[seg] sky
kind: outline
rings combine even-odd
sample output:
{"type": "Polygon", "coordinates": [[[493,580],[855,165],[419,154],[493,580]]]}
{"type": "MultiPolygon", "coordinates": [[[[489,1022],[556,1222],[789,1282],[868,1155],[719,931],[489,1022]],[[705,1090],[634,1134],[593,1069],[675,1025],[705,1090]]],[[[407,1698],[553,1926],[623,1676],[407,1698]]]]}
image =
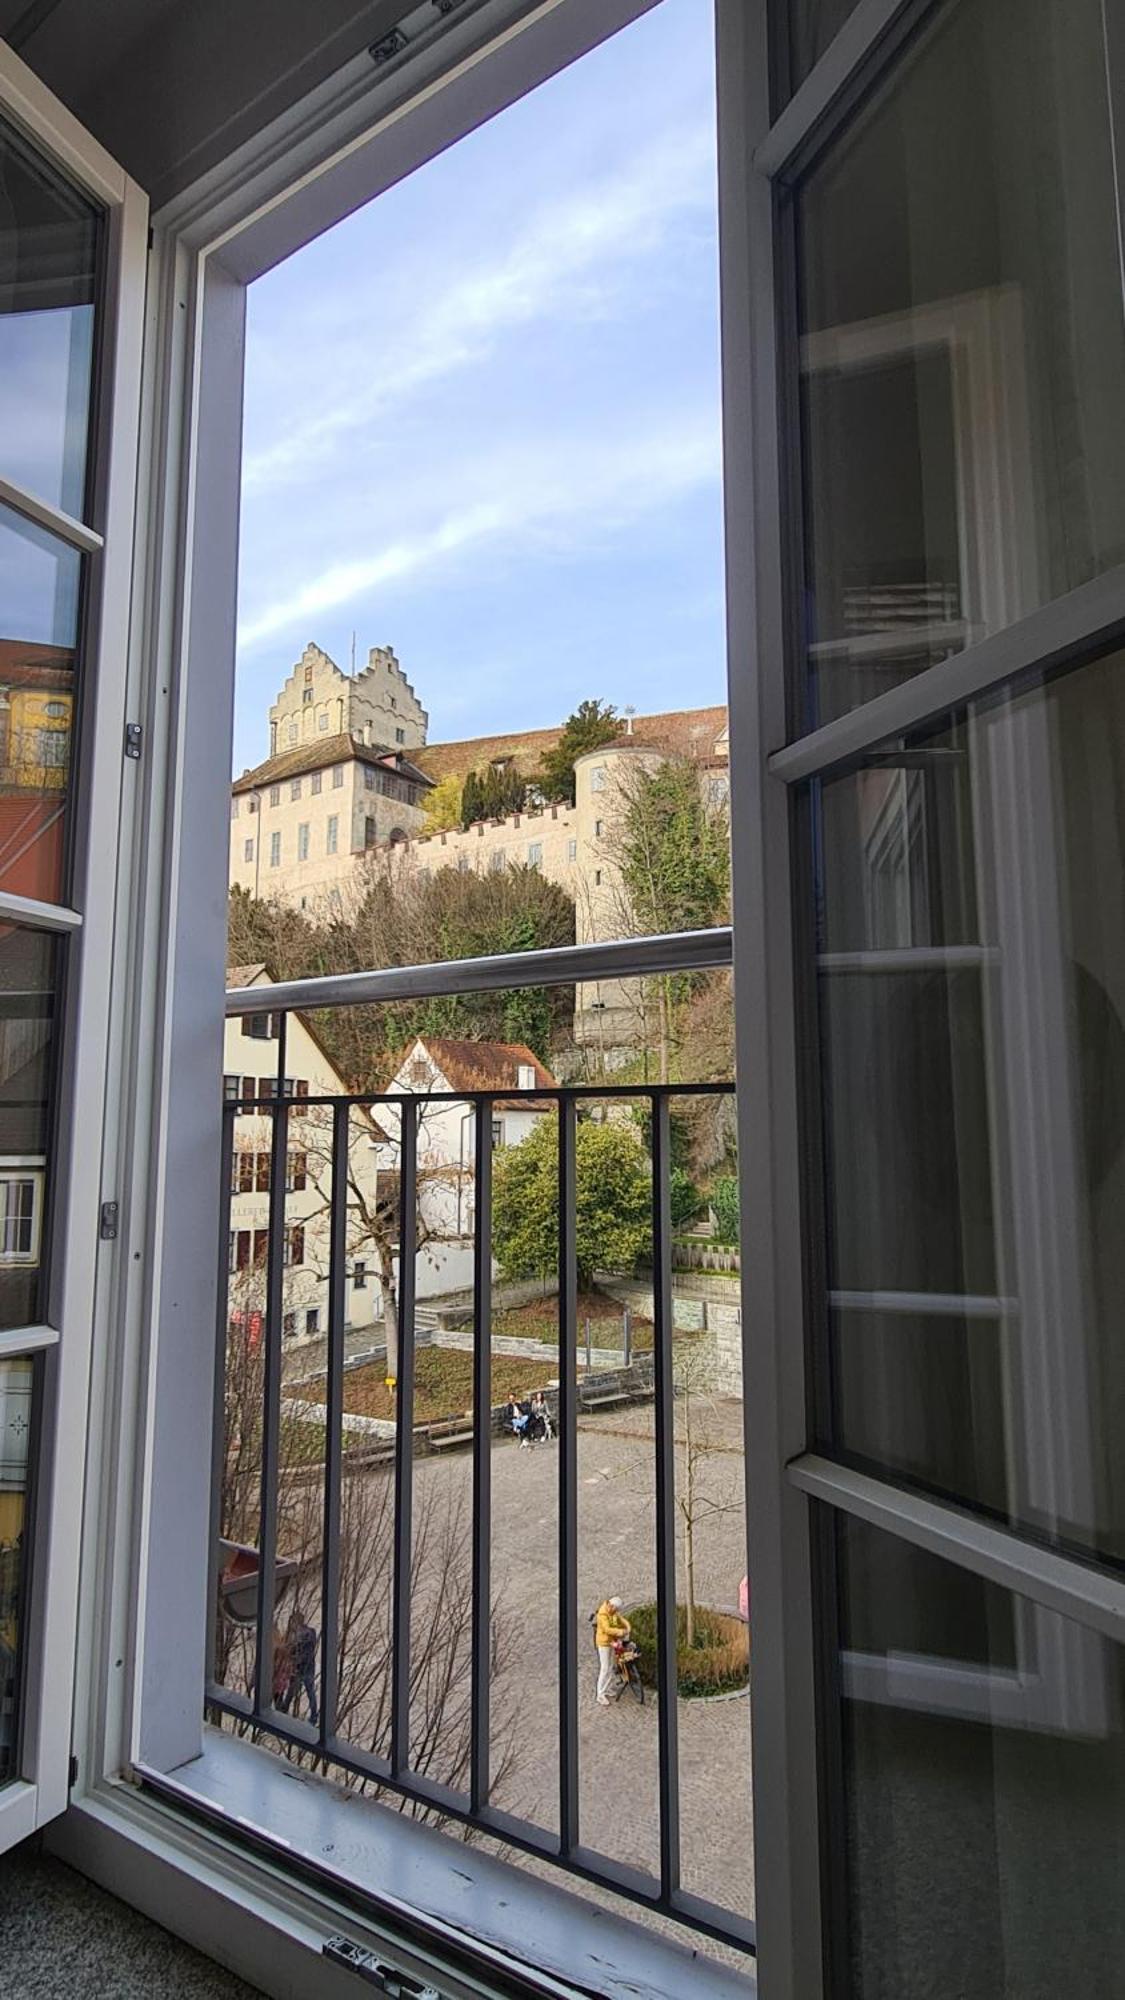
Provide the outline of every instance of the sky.
{"type": "Polygon", "coordinates": [[[268,755],[268,707],[306,643],[315,640],[344,668],[389,644],[429,713],[431,742],[559,723],[583,697],[600,697],[642,713],[724,700],[713,39],[709,0],[664,0],[659,7],[258,281],[249,295],[234,770],[268,755]]]}

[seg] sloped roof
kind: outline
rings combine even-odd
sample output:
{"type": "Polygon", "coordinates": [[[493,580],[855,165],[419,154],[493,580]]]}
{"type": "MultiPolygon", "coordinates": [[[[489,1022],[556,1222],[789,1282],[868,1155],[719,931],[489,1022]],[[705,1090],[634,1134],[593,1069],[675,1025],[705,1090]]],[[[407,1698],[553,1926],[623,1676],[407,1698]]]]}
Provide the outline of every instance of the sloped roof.
{"type": "Polygon", "coordinates": [[[68,688],[72,685],[75,657],[73,649],[3,637],[0,641],[0,683],[7,685],[17,684],[50,688],[68,688]]]}
{"type": "Polygon", "coordinates": [[[432,777],[402,752],[385,745],[369,745],[345,731],[284,750],[236,779],[232,785],[232,794],[242,794],[349,761],[358,761],[404,777],[429,790],[433,782],[432,777]]]}
{"type": "MultiPolygon", "coordinates": [[[[519,1088],[518,1074],[521,1064],[532,1067],[536,1086],[546,1089],[557,1088],[557,1081],[526,1045],[422,1035],[415,1038],[399,1057],[392,1073],[399,1076],[416,1046],[421,1045],[444,1076],[452,1090],[470,1093],[476,1091],[515,1090],[519,1088]]],[[[512,1099],[514,1108],[545,1108],[552,1100],[512,1099]]]]}
{"type": "Polygon", "coordinates": [[[266,971],[265,962],[257,964],[230,966],[226,969],[226,985],[228,990],[249,987],[266,971]]]}
{"type": "MultiPolygon", "coordinates": [[[[503,758],[510,758],[520,772],[529,775],[539,766],[545,753],[556,745],[563,732],[561,725],[552,728],[428,745],[414,753],[420,767],[434,782],[453,772],[462,781],[471,770],[479,770],[503,758]]],[[[617,742],[664,750],[674,755],[712,757],[716,742],[727,726],[727,710],[722,704],[711,707],[633,717],[631,733],[623,720],[617,742]]]]}

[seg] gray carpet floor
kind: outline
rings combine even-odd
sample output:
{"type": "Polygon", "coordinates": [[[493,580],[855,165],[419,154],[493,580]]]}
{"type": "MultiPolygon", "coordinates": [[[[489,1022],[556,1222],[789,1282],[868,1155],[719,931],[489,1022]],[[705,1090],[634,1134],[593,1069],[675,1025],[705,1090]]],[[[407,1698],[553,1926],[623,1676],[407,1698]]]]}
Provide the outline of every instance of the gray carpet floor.
{"type": "Polygon", "coordinates": [[[256,1991],[210,1962],[153,1923],[29,1844],[0,1858],[0,2000],[157,2000],[253,2000],[256,1991]]]}

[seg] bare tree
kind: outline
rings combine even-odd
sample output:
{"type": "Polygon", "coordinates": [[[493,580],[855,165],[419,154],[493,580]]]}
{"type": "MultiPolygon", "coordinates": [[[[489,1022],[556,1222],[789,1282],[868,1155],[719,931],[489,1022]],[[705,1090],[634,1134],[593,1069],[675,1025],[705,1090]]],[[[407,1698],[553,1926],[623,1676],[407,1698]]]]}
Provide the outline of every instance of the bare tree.
{"type": "MultiPolygon", "coordinates": [[[[397,1382],[399,1350],[399,1262],[404,1230],[399,1167],[378,1163],[380,1153],[400,1158],[397,1109],[379,1106],[373,1114],[360,1105],[350,1111],[346,1200],[346,1253],[349,1259],[372,1255],[378,1271],[386,1352],[386,1379],[397,1382]]],[[[428,1136],[425,1109],[418,1120],[415,1214],[413,1220],[413,1248],[416,1254],[436,1256],[439,1243],[457,1239],[457,1230],[444,1227],[450,1197],[458,1211],[463,1193],[473,1184],[473,1170],[468,1164],[446,1158],[428,1136]]],[[[307,1156],[307,1178],[318,1199],[305,1216],[305,1241],[308,1260],[327,1275],[332,1199],[332,1113],[325,1107],[313,1107],[301,1113],[296,1128],[307,1156]]],[[[409,1243],[410,1224],[404,1232],[409,1243]]]]}
{"type": "MultiPolygon", "coordinates": [[[[471,1760],[472,1607],[465,1579],[471,1575],[471,1523],[454,1469],[442,1463],[436,1476],[416,1481],[410,1539],[411,1659],[408,1738],[410,1770],[464,1790],[471,1760]]],[[[336,1735],[359,1750],[385,1755],[390,1739],[392,1685],[392,1584],[394,1572],[394,1481],[388,1469],[365,1465],[345,1456],[338,1535],[339,1605],[336,1645],[336,1735]]],[[[281,1609],[317,1624],[324,1541],[322,1474],[291,1427],[283,1428],[278,1515],[278,1555],[297,1566],[281,1609]]],[[[261,1433],[260,1377],[237,1356],[228,1370],[232,1419],[227,1425],[232,1451],[223,1486],[223,1533],[235,1540],[250,1523],[260,1466],[254,1459],[254,1441],[261,1433]]],[[[493,1602],[490,1626],[491,1758],[494,1788],[499,1791],[512,1770],[519,1733],[519,1635],[516,1617],[493,1602]]],[[[252,1691],[255,1662],[255,1631],[220,1617],[216,1678],[232,1691],[252,1691]]],[[[299,1761],[317,1763],[317,1754],[301,1751],[299,1761]]]]}
{"type": "Polygon", "coordinates": [[[684,1564],[685,1643],[689,1649],[695,1644],[697,1535],[703,1524],[739,1510],[740,1501],[716,1495],[708,1475],[709,1463],[720,1449],[715,1436],[714,1368],[706,1344],[695,1339],[677,1343],[672,1353],[675,1390],[675,1436],[679,1451],[676,1484],[676,1504],[680,1519],[684,1564]]]}

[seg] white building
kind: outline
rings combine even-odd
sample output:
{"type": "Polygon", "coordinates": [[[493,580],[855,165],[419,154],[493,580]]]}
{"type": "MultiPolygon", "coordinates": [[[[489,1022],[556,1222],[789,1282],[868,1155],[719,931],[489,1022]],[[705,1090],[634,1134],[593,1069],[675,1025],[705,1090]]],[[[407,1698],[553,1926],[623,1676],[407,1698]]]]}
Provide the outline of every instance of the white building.
{"type": "MultiPolygon", "coordinates": [[[[287,1016],[283,1096],[293,1101],[287,1143],[283,1312],[283,1335],[288,1343],[326,1333],[328,1310],[331,1113],[328,1108],[299,1108],[309,1098],[344,1095],[347,1087],[307,1020],[295,1011],[287,1016]]],[[[272,1113],[264,1107],[261,1114],[241,1112],[235,1117],[230,1157],[229,1314],[255,1337],[260,1336],[265,1310],[272,1160],[272,1113]]],[[[225,1022],[223,1101],[272,1103],[277,1091],[276,1015],[267,1011],[225,1022]]],[[[346,1326],[357,1329],[372,1324],[381,1311],[381,1294],[370,1260],[359,1245],[349,1255],[345,1296],[346,1326]]],[[[351,1149],[350,1170],[366,1200],[375,1201],[377,1125],[357,1106],[351,1118],[370,1124],[370,1137],[359,1137],[351,1149]]],[[[227,978],[232,987],[261,986],[266,1010],[271,982],[264,964],[229,968],[227,978]]]]}
{"type": "MultiPolygon", "coordinates": [[[[417,1146],[419,1249],[416,1283],[418,1298],[436,1297],[472,1283],[475,1204],[476,1111],[466,1100],[474,1092],[554,1090],[556,1080],[526,1045],[427,1036],[417,1038],[402,1058],[387,1089],[394,1094],[449,1095],[449,1102],[429,1103],[419,1115],[417,1146]]],[[[554,1106],[550,1097],[495,1096],[490,1103],[493,1149],[518,1144],[554,1106]]],[[[393,1106],[380,1104],[377,1117],[387,1136],[377,1151],[380,1172],[398,1172],[400,1123],[393,1106]]]]}

